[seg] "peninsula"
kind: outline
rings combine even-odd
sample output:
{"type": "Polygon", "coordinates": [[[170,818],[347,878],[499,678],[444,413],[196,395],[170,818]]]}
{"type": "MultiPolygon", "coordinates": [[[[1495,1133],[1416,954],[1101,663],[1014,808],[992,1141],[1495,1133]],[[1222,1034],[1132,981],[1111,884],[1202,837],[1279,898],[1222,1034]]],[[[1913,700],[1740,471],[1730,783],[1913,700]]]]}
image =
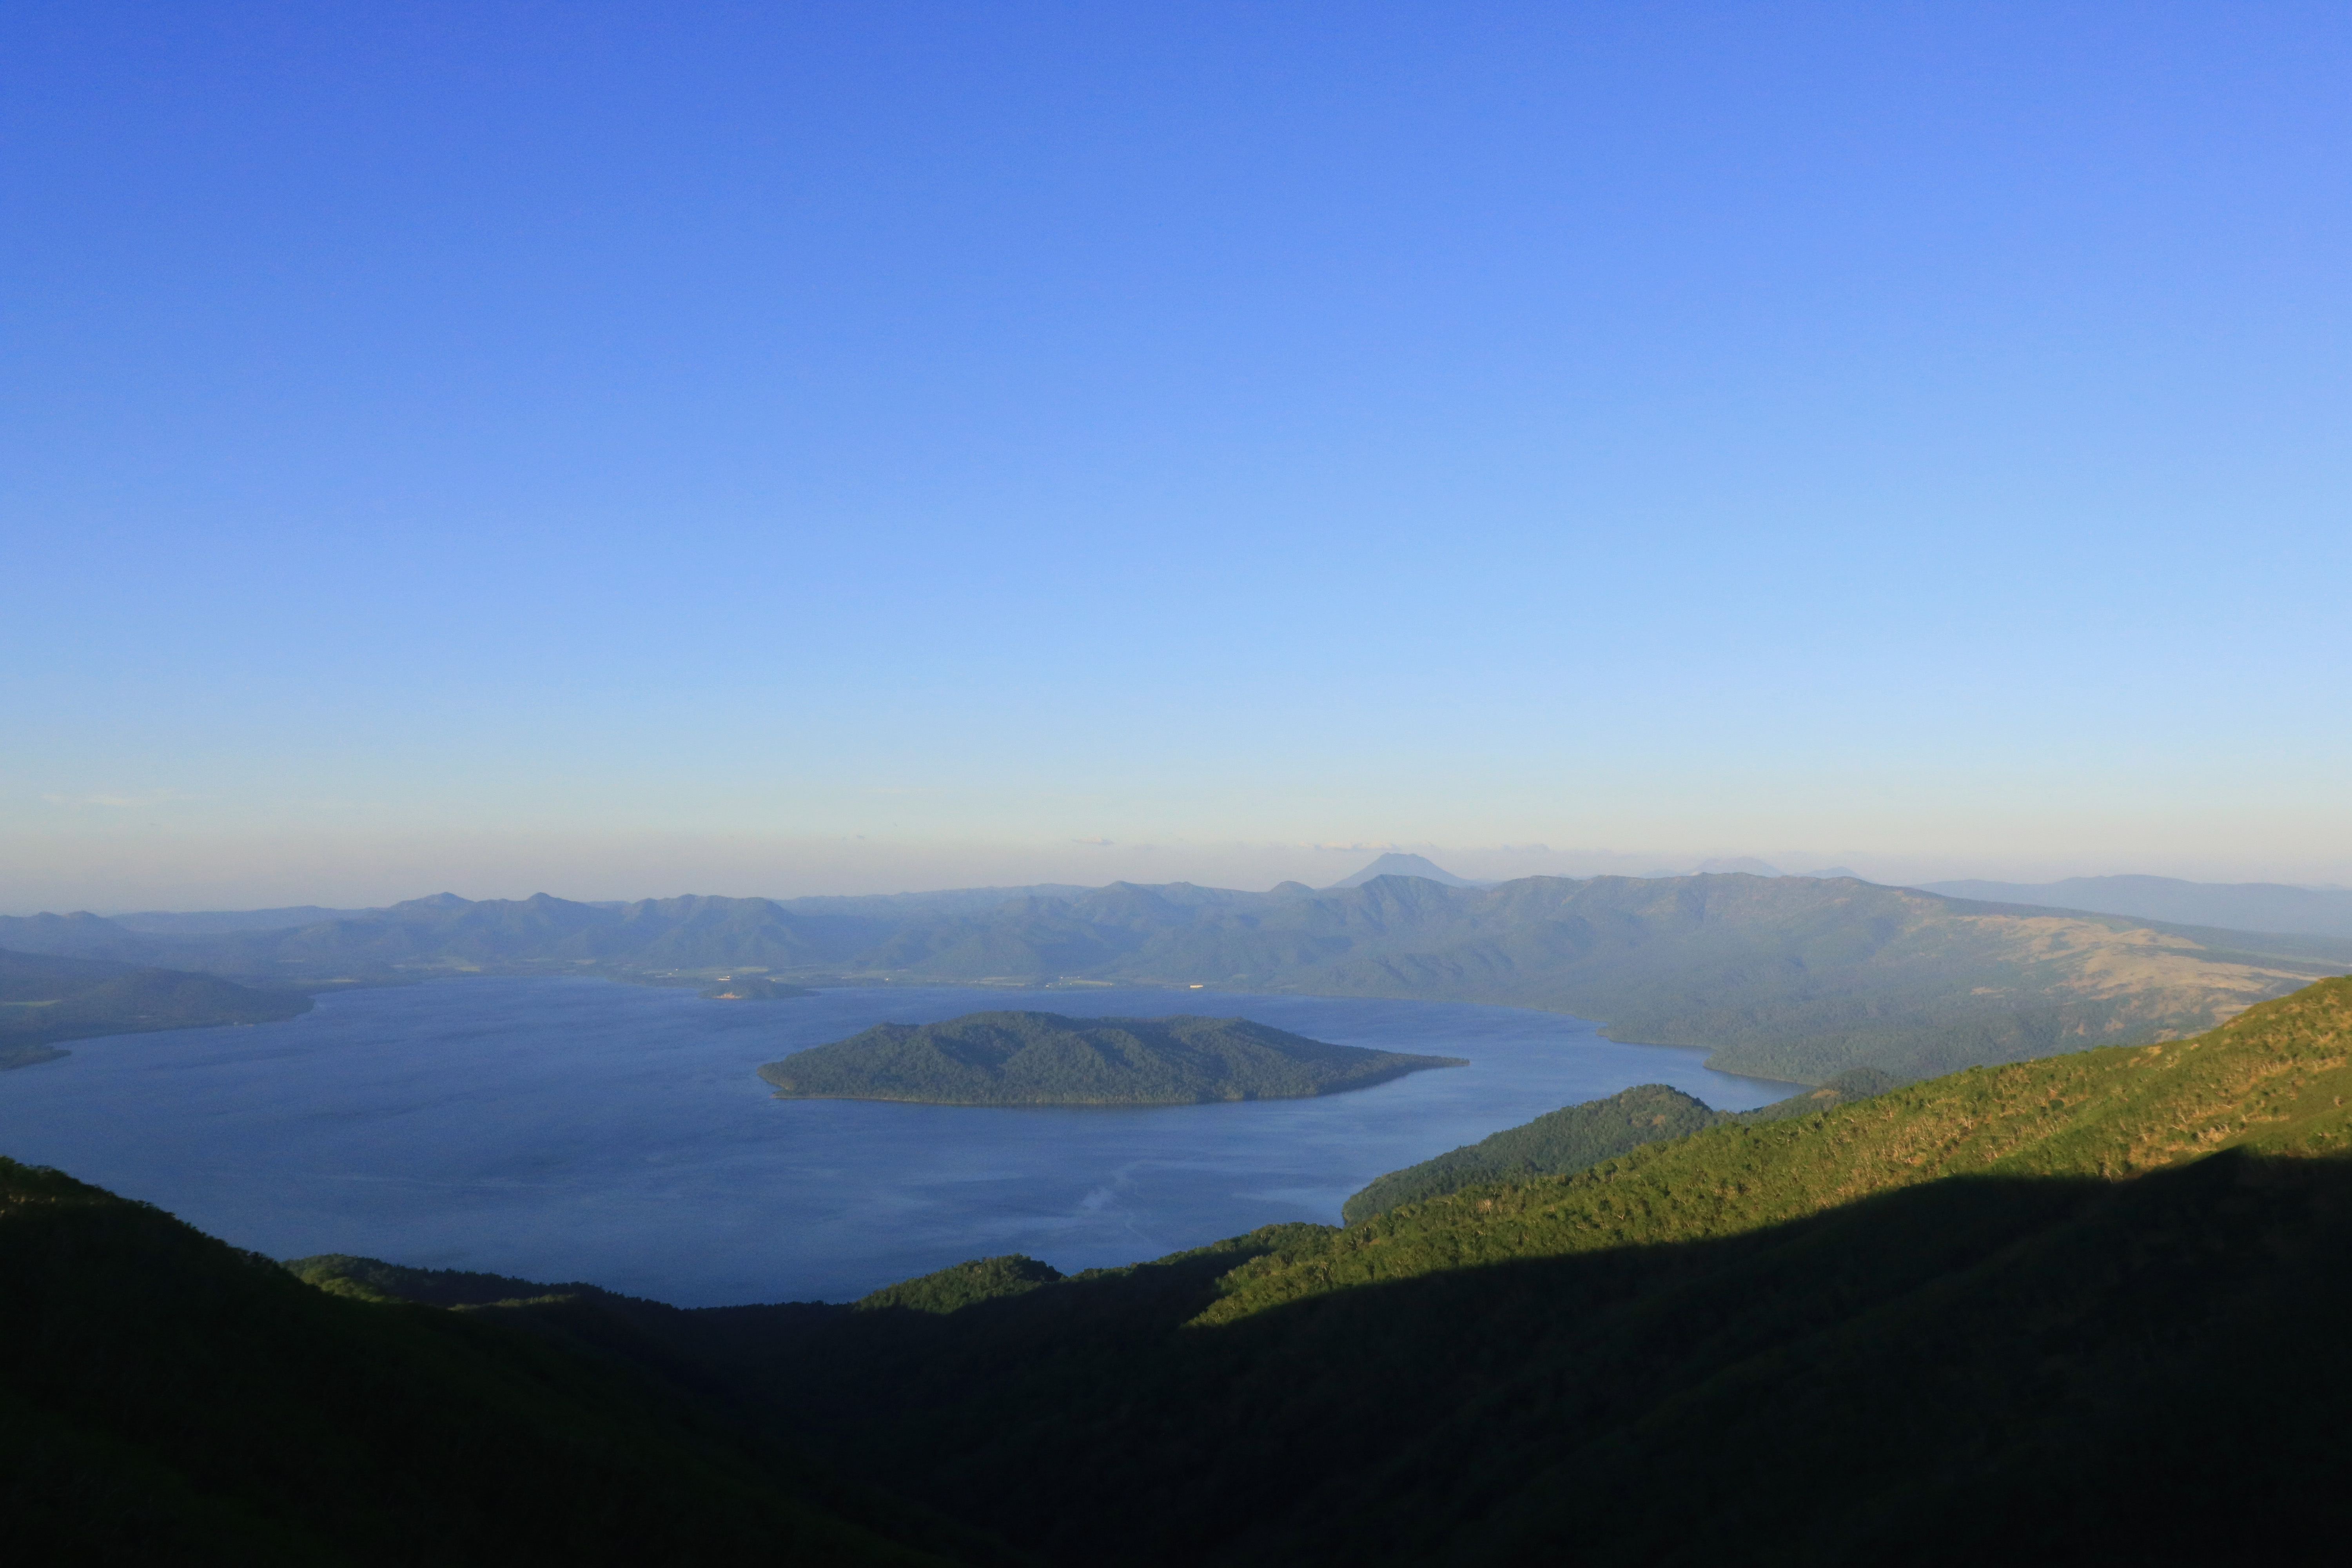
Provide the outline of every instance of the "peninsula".
{"type": "Polygon", "coordinates": [[[1239,1017],[1075,1018],[1047,1013],[1003,1011],[972,1014],[929,1026],[881,1024],[839,1042],[803,1051],[758,1069],[781,1098],[843,1098],[990,1106],[1186,1104],[1310,1097],[1364,1088],[1424,1068],[1467,1065],[1464,1058],[1389,1052],[1319,1042],[1239,1017]]]}

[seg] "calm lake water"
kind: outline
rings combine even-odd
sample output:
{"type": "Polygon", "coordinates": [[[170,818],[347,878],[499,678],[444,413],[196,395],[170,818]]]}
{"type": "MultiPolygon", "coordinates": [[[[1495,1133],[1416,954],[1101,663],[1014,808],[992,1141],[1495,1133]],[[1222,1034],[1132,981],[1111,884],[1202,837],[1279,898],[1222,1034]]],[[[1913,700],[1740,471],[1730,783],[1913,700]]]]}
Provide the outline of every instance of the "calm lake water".
{"type": "Polygon", "coordinates": [[[1645,1082],[1668,1082],[1721,1109],[1745,1109],[1792,1093],[1792,1086],[1707,1071],[1699,1051],[1612,1043],[1577,1018],[1515,1009],[1394,1001],[1193,994],[1160,990],[1014,993],[955,987],[835,989],[801,999],[739,1004],[597,980],[478,978],[326,995],[312,1013],[286,1023],[72,1041],[69,1059],[0,1074],[0,1154],[47,1165],[164,1208],[231,1243],[284,1258],[333,1250],[555,1281],[579,1279],[686,1306],[848,1297],[971,1257],[1024,1251],[1067,1270],[1146,1259],[1282,1220],[1338,1221],[1341,1200],[1372,1178],[1559,1107],[1645,1082]],[[1015,1110],[772,1099],[756,1067],[881,1021],[920,1023],[1003,1006],[1087,1015],[1236,1014],[1328,1042],[1469,1058],[1471,1067],[1433,1070],[1328,1099],[1147,1109],[1015,1110]]]}

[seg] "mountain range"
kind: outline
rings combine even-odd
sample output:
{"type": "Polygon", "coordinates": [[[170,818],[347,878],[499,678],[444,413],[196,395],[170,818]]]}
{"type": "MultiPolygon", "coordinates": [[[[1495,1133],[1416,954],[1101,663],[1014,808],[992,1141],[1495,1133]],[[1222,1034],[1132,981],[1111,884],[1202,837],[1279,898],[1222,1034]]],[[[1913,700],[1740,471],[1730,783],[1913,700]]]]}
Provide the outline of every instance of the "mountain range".
{"type": "Polygon", "coordinates": [[[574,973],[672,982],[746,972],[789,983],[1049,984],[1072,980],[1236,992],[1400,997],[1536,1007],[1599,1019],[1618,1040],[1708,1047],[1718,1069],[1812,1084],[1861,1066],[1908,1079],[2095,1044],[2191,1034],[2315,978],[2352,970],[2352,940],[2221,931],[2125,917],[1972,900],[1849,879],[1714,873],[1678,878],[1529,878],[1483,888],[1389,874],[1323,892],[1288,882],[1263,894],[1171,884],[795,900],[688,897],[603,906],[549,898],[472,902],[446,893],[352,917],[276,930],[146,933],[88,914],[0,919],[0,947],[200,970],[257,986],[392,981],[469,973],[574,973]]]}

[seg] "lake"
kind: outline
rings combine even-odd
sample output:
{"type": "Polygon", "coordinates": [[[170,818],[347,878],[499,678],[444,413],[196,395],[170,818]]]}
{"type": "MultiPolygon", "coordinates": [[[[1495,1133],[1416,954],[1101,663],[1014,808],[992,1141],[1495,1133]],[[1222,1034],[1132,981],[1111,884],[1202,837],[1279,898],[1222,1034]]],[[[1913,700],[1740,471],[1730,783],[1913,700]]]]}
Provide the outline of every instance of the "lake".
{"type": "Polygon", "coordinates": [[[571,978],[474,978],[331,994],[291,1022],[71,1041],[68,1059],[0,1074],[0,1152],[151,1202],[234,1244],[281,1258],[332,1251],[604,1287],[688,1306],[819,1299],[838,1300],[971,1257],[1024,1251],[1066,1270],[1143,1260],[1283,1220],[1338,1223],[1340,1202],[1372,1178],[1563,1106],[1651,1081],[1674,1085],[1720,1109],[1746,1109],[1793,1093],[1794,1086],[1708,1071],[1703,1051],[1611,1043],[1584,1020],[1527,1010],[1433,1003],[1108,989],[1042,992],[892,985],[769,1002],[709,1002],[690,992],[571,978]],[[1331,1098],[1140,1109],[1000,1109],[772,1099],[759,1065],[881,1022],[920,1023],[1007,1006],[1084,1016],[1238,1015],[1324,1041],[1471,1059],[1331,1098]]]}

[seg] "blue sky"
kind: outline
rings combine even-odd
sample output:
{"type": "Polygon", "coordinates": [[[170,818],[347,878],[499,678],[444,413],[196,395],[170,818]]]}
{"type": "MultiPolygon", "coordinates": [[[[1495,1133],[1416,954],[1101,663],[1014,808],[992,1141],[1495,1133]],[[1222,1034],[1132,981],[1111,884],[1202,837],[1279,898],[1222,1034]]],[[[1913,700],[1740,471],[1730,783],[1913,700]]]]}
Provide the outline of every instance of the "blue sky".
{"type": "Polygon", "coordinates": [[[2352,563],[2352,15],[2339,6],[2108,5],[126,5],[20,3],[0,18],[0,508],[11,607],[0,623],[0,903],[36,907],[521,893],[791,892],[1118,874],[1272,881],[1391,842],[1478,854],[1820,854],[1894,876],[2137,870],[2352,882],[2344,584],[2352,563]]]}

